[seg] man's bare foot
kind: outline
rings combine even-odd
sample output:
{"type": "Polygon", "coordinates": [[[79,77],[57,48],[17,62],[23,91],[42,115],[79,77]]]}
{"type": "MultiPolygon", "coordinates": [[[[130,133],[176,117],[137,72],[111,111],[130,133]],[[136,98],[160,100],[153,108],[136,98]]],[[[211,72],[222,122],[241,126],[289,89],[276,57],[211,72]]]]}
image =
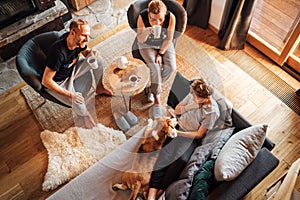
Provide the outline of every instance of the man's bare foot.
{"type": "Polygon", "coordinates": [[[97,126],[97,117],[95,120],[94,118],[88,111],[86,116],[78,115],[75,114],[74,117],[75,126],[78,127],[89,129],[90,129],[97,126]]]}
{"type": "Polygon", "coordinates": [[[84,117],[85,124],[85,128],[86,128],[90,129],[96,126],[97,125],[92,116],[90,115],[92,114],[88,114],[88,115],[84,117]]]}
{"type": "Polygon", "coordinates": [[[103,94],[111,96],[113,95],[113,92],[109,89],[104,88],[103,84],[99,84],[96,89],[96,95],[103,94]]]}

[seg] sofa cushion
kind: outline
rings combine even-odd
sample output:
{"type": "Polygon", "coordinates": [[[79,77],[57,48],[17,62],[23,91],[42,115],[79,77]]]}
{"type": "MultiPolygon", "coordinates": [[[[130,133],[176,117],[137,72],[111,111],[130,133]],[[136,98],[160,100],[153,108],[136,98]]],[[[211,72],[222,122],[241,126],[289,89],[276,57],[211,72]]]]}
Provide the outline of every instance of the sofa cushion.
{"type": "Polygon", "coordinates": [[[217,181],[229,181],[235,179],[255,158],[257,154],[261,148],[265,139],[267,127],[267,125],[262,124],[260,125],[255,125],[248,128],[242,130],[235,134],[229,139],[220,152],[216,160],[214,171],[215,177],[217,181]]]}
{"type": "Polygon", "coordinates": [[[190,89],[190,86],[191,82],[184,77],[180,72],[177,72],[172,85],[171,89],[169,93],[167,104],[173,108],[175,109],[176,105],[185,98],[185,96],[189,93],[190,89]]]}
{"type": "Polygon", "coordinates": [[[213,99],[216,100],[217,103],[220,111],[220,116],[217,121],[216,124],[216,125],[219,129],[223,129],[225,127],[229,127],[233,125],[232,117],[232,113],[233,105],[228,99],[224,98],[224,97],[218,90],[214,89],[214,91],[212,95],[213,99]]]}

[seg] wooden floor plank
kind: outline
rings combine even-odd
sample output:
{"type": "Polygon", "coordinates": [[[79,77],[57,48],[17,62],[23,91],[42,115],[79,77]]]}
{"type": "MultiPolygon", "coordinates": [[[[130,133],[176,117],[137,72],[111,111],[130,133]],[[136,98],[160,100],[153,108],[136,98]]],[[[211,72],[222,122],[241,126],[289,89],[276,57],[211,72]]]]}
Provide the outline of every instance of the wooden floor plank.
{"type": "Polygon", "coordinates": [[[24,193],[24,191],[20,184],[16,184],[16,185],[12,187],[7,191],[1,194],[0,195],[0,199],[6,199],[15,200],[22,199],[26,199],[26,197],[24,193]]]}

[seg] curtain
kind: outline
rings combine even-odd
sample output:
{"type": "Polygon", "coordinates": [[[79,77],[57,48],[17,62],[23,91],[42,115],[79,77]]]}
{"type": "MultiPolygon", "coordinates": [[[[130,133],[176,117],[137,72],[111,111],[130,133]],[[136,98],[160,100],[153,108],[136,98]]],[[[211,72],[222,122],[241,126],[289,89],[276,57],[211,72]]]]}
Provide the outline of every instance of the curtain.
{"type": "Polygon", "coordinates": [[[227,0],[225,6],[223,14],[219,32],[218,34],[220,39],[221,39],[220,43],[218,47],[223,50],[238,49],[243,49],[246,42],[247,35],[250,25],[251,20],[254,12],[255,4],[255,0],[227,0]]]}
{"type": "Polygon", "coordinates": [[[184,0],[183,5],[183,6],[186,10],[188,18],[188,24],[198,26],[204,29],[205,29],[209,26],[208,25],[211,9],[211,4],[212,0],[184,0]]]}

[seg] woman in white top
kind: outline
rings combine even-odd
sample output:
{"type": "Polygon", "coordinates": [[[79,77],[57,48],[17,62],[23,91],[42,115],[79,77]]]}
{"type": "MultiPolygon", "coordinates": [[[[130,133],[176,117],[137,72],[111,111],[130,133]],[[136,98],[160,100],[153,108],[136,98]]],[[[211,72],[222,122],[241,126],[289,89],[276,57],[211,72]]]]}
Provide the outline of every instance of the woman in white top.
{"type": "Polygon", "coordinates": [[[162,83],[165,82],[176,69],[176,63],[175,48],[173,42],[172,43],[175,30],[176,19],[174,14],[167,10],[166,5],[160,0],[152,0],[148,5],[148,9],[142,10],[138,18],[137,25],[137,36],[139,51],[150,70],[151,84],[151,90],[148,95],[148,101],[154,101],[153,113],[153,117],[158,117],[162,115],[159,96],[161,92],[162,88],[162,83]],[[156,36],[155,26],[158,26],[159,29],[156,36]]]}

